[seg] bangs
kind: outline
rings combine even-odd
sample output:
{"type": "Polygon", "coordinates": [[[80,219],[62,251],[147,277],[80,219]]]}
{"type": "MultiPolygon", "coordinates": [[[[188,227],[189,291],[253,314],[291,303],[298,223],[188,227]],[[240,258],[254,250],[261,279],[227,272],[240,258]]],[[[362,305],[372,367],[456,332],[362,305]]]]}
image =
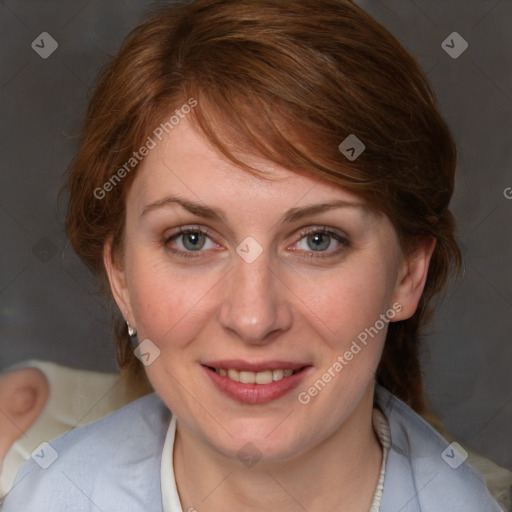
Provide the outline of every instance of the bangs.
{"type": "Polygon", "coordinates": [[[351,165],[338,149],[341,140],[333,136],[332,129],[325,129],[324,123],[315,121],[296,106],[286,102],[282,99],[257,93],[245,84],[244,91],[239,87],[234,91],[218,88],[213,85],[207,88],[203,86],[190,88],[186,97],[195,97],[198,102],[190,116],[191,123],[220,153],[237,166],[248,172],[264,177],[266,173],[263,169],[249,165],[248,161],[254,158],[261,158],[288,170],[304,175],[317,177],[356,193],[364,193],[373,180],[358,166],[351,165]]]}

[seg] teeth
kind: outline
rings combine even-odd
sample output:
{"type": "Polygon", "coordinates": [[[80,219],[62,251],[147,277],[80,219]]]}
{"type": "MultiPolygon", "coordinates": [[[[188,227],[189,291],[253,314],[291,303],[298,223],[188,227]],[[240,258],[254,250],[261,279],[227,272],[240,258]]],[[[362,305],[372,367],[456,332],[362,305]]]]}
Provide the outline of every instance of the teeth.
{"type": "Polygon", "coordinates": [[[277,381],[282,379],[284,375],[284,370],[280,369],[277,369],[272,371],[273,379],[273,381],[277,381]]]}
{"type": "Polygon", "coordinates": [[[241,383],[248,384],[254,384],[256,379],[256,375],[254,372],[246,371],[240,371],[239,374],[239,379],[241,383]]]}
{"type": "Polygon", "coordinates": [[[238,370],[234,369],[229,369],[228,372],[228,377],[232,380],[238,382],[240,381],[240,373],[238,370]]]}
{"type": "Polygon", "coordinates": [[[236,382],[240,382],[244,384],[259,384],[263,385],[272,383],[274,381],[278,381],[293,374],[295,370],[289,369],[281,369],[269,370],[258,372],[244,371],[240,371],[233,369],[216,368],[215,372],[222,376],[226,376],[230,379],[236,382]]]}
{"type": "Polygon", "coordinates": [[[272,382],[273,380],[273,372],[269,370],[268,371],[264,371],[256,373],[255,376],[255,380],[256,384],[268,384],[272,382]]]}

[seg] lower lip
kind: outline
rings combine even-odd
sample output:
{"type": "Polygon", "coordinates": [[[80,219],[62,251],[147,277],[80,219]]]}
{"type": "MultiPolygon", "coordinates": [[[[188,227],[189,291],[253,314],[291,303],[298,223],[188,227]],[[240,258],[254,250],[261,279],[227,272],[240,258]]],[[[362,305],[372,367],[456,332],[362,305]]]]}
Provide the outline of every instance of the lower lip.
{"type": "Polygon", "coordinates": [[[208,367],[202,366],[214,384],[219,390],[232,399],[245,404],[261,404],[270,402],[280,398],[288,393],[299,385],[312,368],[311,366],[306,367],[288,377],[285,377],[278,381],[274,381],[268,384],[246,384],[234,381],[211,370],[208,367]]]}

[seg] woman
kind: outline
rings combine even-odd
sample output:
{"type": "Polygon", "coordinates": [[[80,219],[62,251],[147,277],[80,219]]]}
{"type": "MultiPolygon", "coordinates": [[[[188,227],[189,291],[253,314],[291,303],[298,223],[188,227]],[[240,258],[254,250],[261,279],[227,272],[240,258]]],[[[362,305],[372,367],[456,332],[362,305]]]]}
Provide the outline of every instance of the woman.
{"type": "Polygon", "coordinates": [[[87,427],[75,430],[45,447],[19,473],[17,483],[5,503],[5,510],[202,511],[265,510],[436,511],[500,511],[474,470],[416,414],[426,411],[417,352],[420,334],[449,275],[461,262],[448,205],[453,190],[456,155],[453,140],[435,105],[433,94],[420,68],[391,35],[349,0],[197,0],[189,5],[165,8],[136,28],[102,76],[89,106],[81,147],[71,167],[67,232],[76,251],[97,275],[118,306],[117,341],[119,363],[130,379],[141,379],[142,369],[156,392],[87,427]]]}

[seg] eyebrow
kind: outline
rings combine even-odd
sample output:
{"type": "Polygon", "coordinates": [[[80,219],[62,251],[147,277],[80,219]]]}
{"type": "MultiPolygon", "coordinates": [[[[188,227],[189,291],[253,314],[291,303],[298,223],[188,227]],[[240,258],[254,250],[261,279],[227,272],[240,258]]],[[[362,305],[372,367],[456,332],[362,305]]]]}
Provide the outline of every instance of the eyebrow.
{"type": "MultiPolygon", "coordinates": [[[[204,218],[224,222],[226,217],[221,210],[198,203],[176,196],[168,196],[145,206],[141,214],[141,217],[153,210],[164,208],[173,204],[178,204],[191,213],[204,218]]],[[[291,223],[313,215],[339,208],[356,208],[361,209],[365,212],[369,210],[368,206],[362,203],[343,200],[338,200],[302,207],[295,207],[290,209],[282,216],[281,223],[291,223]]]]}

